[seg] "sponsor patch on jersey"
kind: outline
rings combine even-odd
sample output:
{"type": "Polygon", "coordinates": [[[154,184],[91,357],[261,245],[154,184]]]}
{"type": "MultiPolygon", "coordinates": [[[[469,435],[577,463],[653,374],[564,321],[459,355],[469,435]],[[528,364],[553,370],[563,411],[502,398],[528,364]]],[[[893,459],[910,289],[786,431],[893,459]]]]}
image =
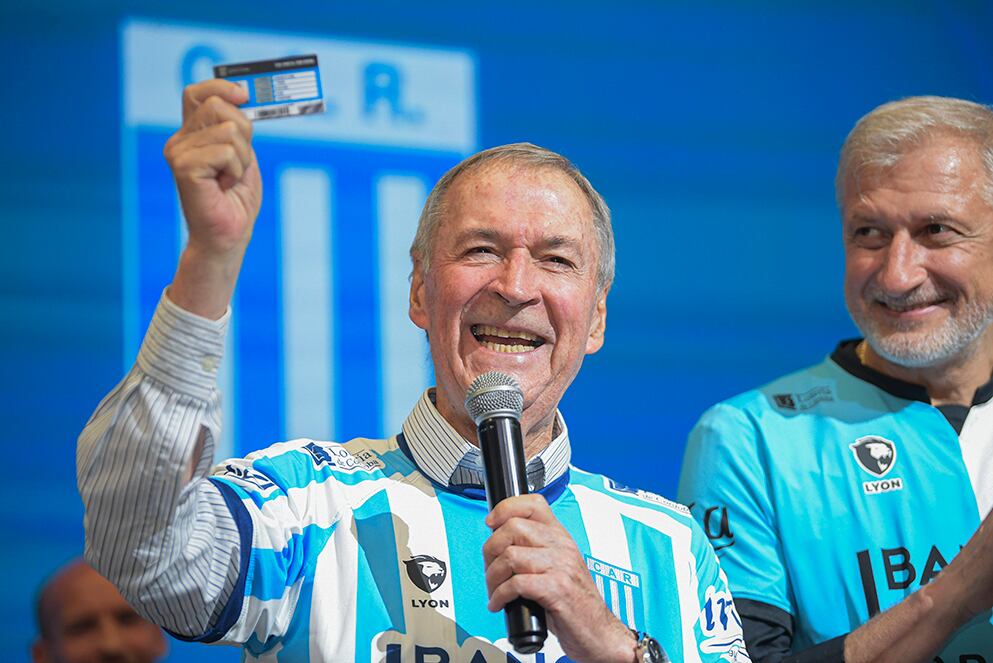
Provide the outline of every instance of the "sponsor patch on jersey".
{"type": "Polygon", "coordinates": [[[705,654],[722,654],[722,660],[743,663],[750,660],[746,652],[741,620],[736,610],[731,594],[712,585],[706,588],[704,606],[698,618],[703,637],[700,643],[700,651],[705,654]]]}
{"type": "Polygon", "coordinates": [[[867,472],[879,479],[862,483],[863,491],[865,495],[873,495],[902,490],[904,486],[902,479],[895,477],[883,479],[894,467],[897,459],[897,449],[894,442],[877,435],[859,437],[854,444],[849,445],[859,466],[867,472]]]}
{"type": "Polygon", "coordinates": [[[245,484],[254,487],[255,491],[264,496],[276,488],[276,484],[266,475],[251,468],[231,464],[227,464],[221,474],[232,479],[237,483],[245,484]]]}
{"type": "Polygon", "coordinates": [[[428,555],[415,555],[410,559],[404,561],[408,577],[417,587],[428,593],[432,592],[441,587],[447,577],[447,563],[439,559],[428,555]]]}
{"type": "Polygon", "coordinates": [[[314,442],[310,442],[302,447],[311,457],[314,463],[315,468],[319,469],[323,466],[335,467],[336,465],[332,456],[327,449],[314,442]]]}
{"type": "Polygon", "coordinates": [[[801,393],[796,393],[776,394],[772,396],[775,403],[779,408],[796,411],[801,411],[810,409],[820,403],[834,400],[833,392],[828,386],[822,385],[801,393]]]}
{"type": "Polygon", "coordinates": [[[701,521],[702,527],[716,553],[735,544],[735,538],[730,526],[728,511],[726,505],[706,507],[692,503],[688,506],[691,512],[696,508],[703,509],[703,514],[701,521]]]}
{"type": "Polygon", "coordinates": [[[367,449],[361,450],[353,454],[339,444],[324,444],[316,442],[311,442],[302,447],[312,458],[317,469],[323,466],[333,467],[337,470],[349,473],[359,471],[373,472],[384,468],[385,464],[375,453],[367,449]]]}
{"type": "Polygon", "coordinates": [[[607,478],[608,489],[615,492],[636,497],[649,502],[654,503],[685,514],[690,516],[690,511],[687,507],[683,505],[651,492],[639,489],[635,489],[607,478]]]}

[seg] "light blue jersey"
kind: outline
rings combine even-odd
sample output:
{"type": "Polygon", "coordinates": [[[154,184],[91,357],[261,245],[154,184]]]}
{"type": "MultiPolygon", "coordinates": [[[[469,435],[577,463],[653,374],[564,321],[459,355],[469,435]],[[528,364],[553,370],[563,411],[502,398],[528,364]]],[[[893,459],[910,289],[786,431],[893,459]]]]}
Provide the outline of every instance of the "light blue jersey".
{"type": "MultiPolygon", "coordinates": [[[[440,487],[414,466],[402,435],[385,440],[358,439],[342,444],[298,440],[280,444],[218,467],[212,480],[220,486],[244,536],[241,578],[220,624],[203,639],[244,644],[247,661],[417,661],[439,663],[451,661],[567,661],[552,633],[542,651],[529,657],[510,654],[503,614],[488,612],[482,548],[490,532],[483,522],[488,510],[483,495],[440,487]]],[[[608,607],[628,626],[655,636],[673,661],[747,661],[739,621],[723,573],[704,534],[685,508],[654,495],[618,486],[601,476],[573,469],[542,490],[554,513],[575,540],[608,607]]]]}
{"type": "MultiPolygon", "coordinates": [[[[859,364],[850,342],[821,364],[714,406],[705,414],[691,434],[679,492],[711,538],[729,578],[735,598],[761,602],[788,612],[795,620],[794,652],[847,633],[930,581],[953,558],[974,533],[993,500],[993,387],[981,388],[972,407],[941,411],[930,404],[923,389],[888,378],[859,364]]],[[[959,632],[939,656],[944,663],[993,663],[993,629],[987,616],[959,632]]]]}

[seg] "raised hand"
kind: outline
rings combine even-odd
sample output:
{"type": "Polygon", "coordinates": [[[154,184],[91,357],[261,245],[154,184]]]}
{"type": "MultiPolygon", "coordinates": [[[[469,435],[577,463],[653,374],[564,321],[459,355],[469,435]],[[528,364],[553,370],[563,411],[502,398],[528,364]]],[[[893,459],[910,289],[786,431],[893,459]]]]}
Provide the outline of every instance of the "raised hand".
{"type": "Polygon", "coordinates": [[[261,203],[262,187],[257,161],[252,145],[252,125],[235,105],[247,100],[247,92],[235,83],[216,79],[188,86],[183,93],[183,125],[167,142],[164,153],[175,178],[189,232],[189,242],[183,253],[177,273],[168,291],[170,299],[181,307],[206,317],[217,318],[224,313],[231,296],[261,203]]]}

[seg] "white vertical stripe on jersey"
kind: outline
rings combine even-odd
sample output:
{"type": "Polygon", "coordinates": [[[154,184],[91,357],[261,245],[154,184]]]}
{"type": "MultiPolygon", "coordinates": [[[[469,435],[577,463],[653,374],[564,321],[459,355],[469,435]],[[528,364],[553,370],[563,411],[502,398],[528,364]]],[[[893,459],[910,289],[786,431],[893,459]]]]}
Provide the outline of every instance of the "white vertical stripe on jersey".
{"type": "Polygon", "coordinates": [[[382,349],[381,374],[383,399],[382,418],[382,431],[386,437],[399,431],[410,408],[430,382],[430,364],[426,336],[408,319],[410,258],[408,252],[416,231],[418,215],[426,197],[426,187],[422,177],[410,175],[385,175],[376,180],[380,282],[379,314],[382,349]]]}
{"type": "Polygon", "coordinates": [[[326,170],[311,168],[286,168],[279,175],[282,283],[285,437],[291,438],[309,435],[333,440],[334,368],[334,321],[332,301],[332,276],[330,268],[333,242],[332,231],[332,181],[326,170]]]}
{"type": "Polygon", "coordinates": [[[985,403],[973,406],[970,410],[959,436],[963,459],[966,465],[977,503],[979,514],[981,520],[988,514],[993,506],[993,435],[989,435],[993,427],[993,399],[985,403]]]}
{"type": "Polygon", "coordinates": [[[349,509],[340,520],[332,537],[319,557],[315,574],[310,625],[310,661],[336,660],[356,661],[356,628],[358,544],[353,528],[353,514],[349,509]]]}
{"type": "Polygon", "coordinates": [[[618,619],[621,619],[619,591],[619,583],[611,579],[610,584],[611,603],[610,606],[613,613],[618,619]]]}
{"type": "MultiPolygon", "coordinates": [[[[438,642],[456,642],[456,636],[453,583],[451,575],[451,558],[448,547],[441,504],[432,485],[422,474],[412,475],[410,483],[392,482],[386,487],[394,525],[399,576],[401,580],[404,614],[407,635],[429,633],[438,638],[438,642]],[[429,594],[415,586],[408,576],[405,562],[416,555],[429,555],[444,562],[447,567],[446,578],[438,588],[429,594]],[[416,607],[421,600],[437,600],[438,608],[416,607]]],[[[401,636],[406,656],[410,656],[413,641],[401,636]]],[[[380,650],[372,643],[372,652],[380,650]]]]}
{"type": "MultiPolygon", "coordinates": [[[[696,642],[694,624],[699,619],[700,609],[698,602],[698,580],[696,576],[696,562],[691,545],[692,529],[661,512],[623,503],[583,485],[573,485],[571,488],[577,500],[584,522],[598,523],[596,528],[587,530],[592,556],[609,563],[636,571],[631,562],[622,515],[642,523],[668,536],[671,540],[674,560],[684,560],[684,564],[676,562],[674,569],[680,601],[680,611],[683,622],[683,641],[684,661],[688,663],[700,662],[700,652],[696,642]]],[[[647,601],[652,599],[647,596],[643,599],[647,601]]]]}
{"type": "Polygon", "coordinates": [[[630,585],[624,585],[626,612],[627,623],[631,625],[631,628],[638,630],[639,626],[635,622],[634,602],[633,591],[630,585]]]}

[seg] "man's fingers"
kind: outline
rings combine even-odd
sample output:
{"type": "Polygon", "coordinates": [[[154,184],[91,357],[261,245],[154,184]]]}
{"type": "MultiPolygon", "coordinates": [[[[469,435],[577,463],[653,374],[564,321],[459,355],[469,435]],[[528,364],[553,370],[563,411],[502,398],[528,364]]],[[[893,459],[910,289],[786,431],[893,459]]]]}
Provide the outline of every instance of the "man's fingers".
{"type": "Polygon", "coordinates": [[[575,547],[574,543],[565,530],[558,527],[553,527],[541,522],[515,517],[501,525],[485,542],[483,548],[484,564],[488,565],[499,556],[510,546],[514,545],[539,548],[566,547],[575,547]]]}
{"type": "Polygon", "coordinates": [[[530,519],[549,524],[557,522],[545,498],[539,494],[528,494],[509,498],[502,501],[489,513],[486,519],[486,524],[492,529],[497,529],[510,519],[515,517],[519,518],[530,519]]]}
{"type": "Polygon", "coordinates": [[[215,96],[233,105],[241,104],[248,100],[248,92],[238,84],[222,79],[213,79],[185,86],[182,97],[183,113],[184,122],[195,113],[200,106],[209,98],[215,96]]]}
{"type": "Polygon", "coordinates": [[[221,123],[212,125],[191,133],[176,136],[170,140],[165,151],[167,159],[172,160],[172,154],[181,153],[192,149],[214,145],[231,145],[235,150],[244,168],[248,167],[252,161],[253,154],[251,145],[235,122],[229,120],[221,123]]]}
{"type": "Polygon", "coordinates": [[[531,548],[513,545],[506,548],[501,555],[487,565],[485,575],[487,589],[491,593],[498,587],[516,574],[534,574],[552,571],[558,568],[555,556],[550,550],[539,548],[531,548]]]}
{"type": "Polygon", "coordinates": [[[230,143],[208,145],[185,150],[173,158],[171,163],[177,181],[192,181],[208,179],[216,179],[220,175],[227,175],[229,180],[236,182],[240,180],[246,169],[239,157],[235,148],[230,143]]]}
{"type": "Polygon", "coordinates": [[[569,588],[565,582],[564,575],[546,574],[515,574],[492,591],[487,608],[494,613],[504,608],[506,604],[518,598],[530,599],[540,604],[547,610],[554,612],[558,601],[565,600],[569,595],[569,588]]]}
{"type": "Polygon", "coordinates": [[[220,97],[215,95],[204,100],[193,113],[185,118],[181,133],[188,134],[216,124],[232,121],[246,139],[250,141],[253,129],[252,124],[237,107],[220,97]]]}

